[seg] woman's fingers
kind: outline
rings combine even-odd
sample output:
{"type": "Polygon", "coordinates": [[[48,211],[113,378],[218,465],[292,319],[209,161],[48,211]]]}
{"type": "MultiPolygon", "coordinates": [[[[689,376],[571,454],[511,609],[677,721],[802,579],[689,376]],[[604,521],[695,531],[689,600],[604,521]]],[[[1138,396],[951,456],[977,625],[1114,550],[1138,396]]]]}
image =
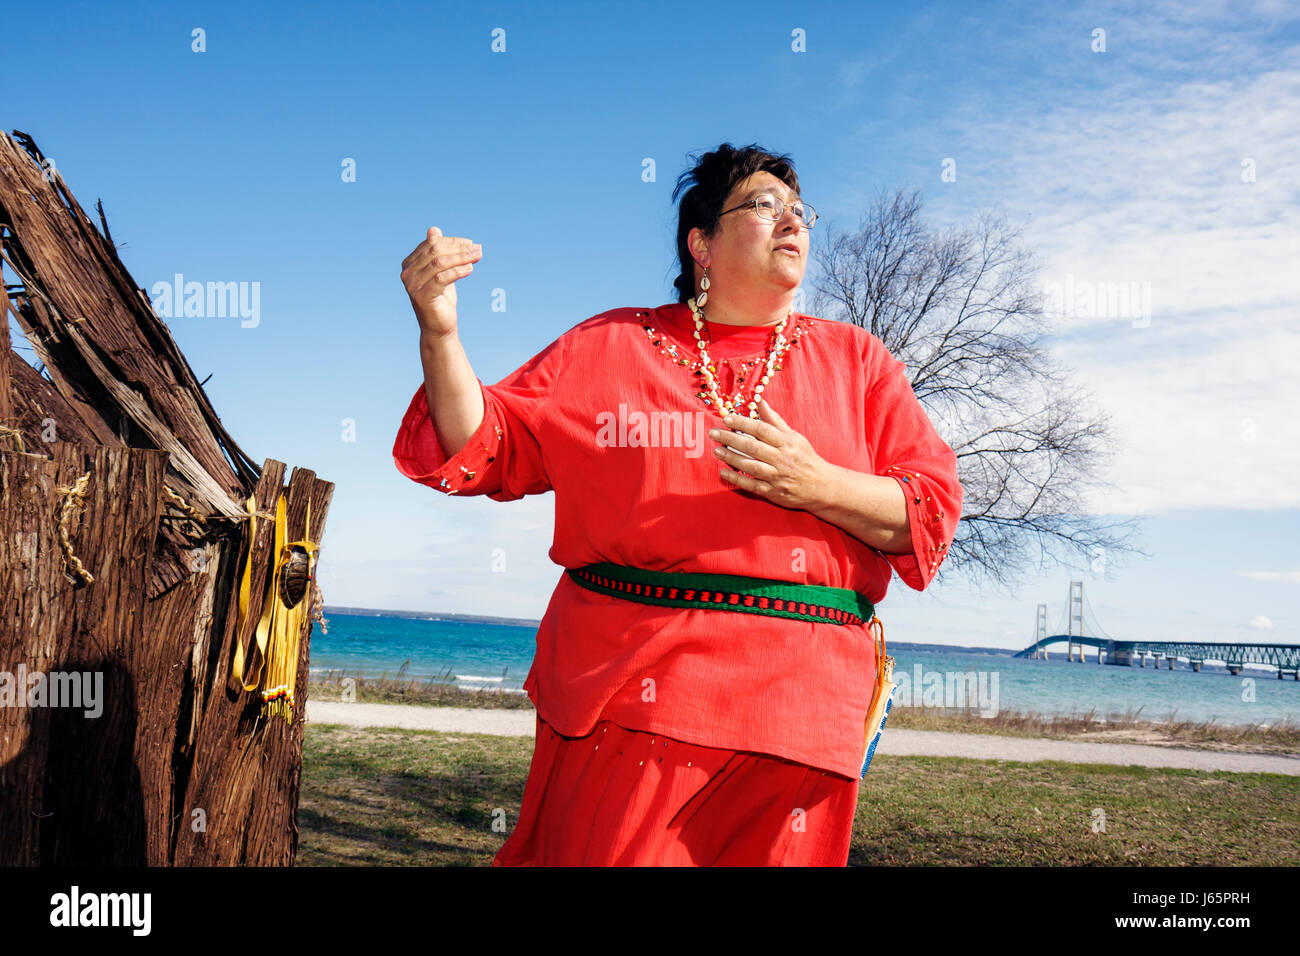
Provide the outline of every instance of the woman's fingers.
{"type": "Polygon", "coordinates": [[[444,252],[419,263],[412,271],[411,289],[423,291],[431,285],[445,286],[472,272],[472,264],[480,259],[482,254],[478,248],[453,252],[444,252]]]}
{"type": "MultiPolygon", "coordinates": [[[[403,260],[402,265],[403,270],[415,264],[428,261],[432,258],[453,251],[481,248],[478,244],[467,238],[461,237],[446,237],[441,236],[427,238],[423,241],[403,260]]],[[[437,228],[430,227],[430,233],[437,228]]]]}
{"type": "MultiPolygon", "coordinates": [[[[423,242],[404,259],[401,276],[409,291],[424,290],[431,281],[444,284],[467,275],[469,271],[458,268],[479,260],[482,255],[481,246],[471,240],[461,237],[432,237],[423,242]]],[[[431,234],[437,227],[430,227],[431,234]]]]}
{"type": "Polygon", "coordinates": [[[468,262],[477,261],[481,256],[481,249],[476,247],[451,250],[443,250],[434,255],[428,260],[429,266],[435,273],[468,262]]]}
{"type": "Polygon", "coordinates": [[[444,292],[459,279],[469,275],[473,268],[471,263],[466,263],[435,272],[426,272],[420,275],[417,279],[408,289],[413,296],[431,298],[444,292]]]}
{"type": "Polygon", "coordinates": [[[436,283],[446,286],[467,275],[472,271],[473,267],[472,263],[465,263],[444,269],[434,274],[433,279],[436,283]]]}
{"type": "Polygon", "coordinates": [[[454,283],[468,275],[482,255],[481,246],[466,237],[444,236],[436,225],[427,229],[425,238],[402,262],[401,279],[409,294],[422,328],[441,335],[453,330],[456,324],[456,291],[454,283]]]}

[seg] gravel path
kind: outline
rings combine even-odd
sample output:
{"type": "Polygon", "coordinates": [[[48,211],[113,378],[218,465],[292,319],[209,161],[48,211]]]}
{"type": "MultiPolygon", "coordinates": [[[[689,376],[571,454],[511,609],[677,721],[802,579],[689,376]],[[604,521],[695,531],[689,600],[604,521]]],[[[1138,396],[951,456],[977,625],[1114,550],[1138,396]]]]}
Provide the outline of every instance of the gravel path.
{"type": "MultiPolygon", "coordinates": [[[[877,752],[892,755],[946,756],[1031,762],[1046,760],[1089,763],[1300,775],[1300,758],[1257,754],[1229,753],[1130,744],[1070,741],[886,728],[877,752]]],[[[308,700],[307,721],[365,727],[382,727],[534,737],[536,725],[535,711],[357,703],[308,700]]]]}
{"type": "Polygon", "coordinates": [[[310,722],[341,724],[364,727],[391,727],[410,729],[493,734],[497,735],[534,737],[536,728],[535,712],[531,709],[519,710],[364,703],[348,703],[308,699],[306,720],[310,722]]]}

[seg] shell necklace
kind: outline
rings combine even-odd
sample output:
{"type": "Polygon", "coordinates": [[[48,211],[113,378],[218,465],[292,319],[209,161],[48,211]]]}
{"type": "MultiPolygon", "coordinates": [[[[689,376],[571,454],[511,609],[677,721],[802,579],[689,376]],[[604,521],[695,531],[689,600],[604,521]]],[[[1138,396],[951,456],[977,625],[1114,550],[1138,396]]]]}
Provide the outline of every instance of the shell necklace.
{"type": "Polygon", "coordinates": [[[697,396],[707,407],[716,408],[721,415],[736,415],[739,409],[746,409],[749,417],[758,419],[757,403],[771,376],[782,368],[782,358],[791,346],[798,344],[800,336],[807,330],[804,322],[797,320],[793,337],[787,341],[782,332],[793,315],[793,311],[775,327],[766,360],[760,363],[741,363],[741,369],[737,376],[737,385],[743,382],[749,368],[761,364],[764,372],[755,386],[751,400],[746,404],[739,388],[733,398],[725,399],[719,395],[715,376],[716,366],[708,351],[708,333],[701,307],[707,299],[708,280],[706,276],[701,282],[702,292],[698,300],[693,298],[688,300],[696,325],[694,333],[700,358],[694,363],[679,355],[676,346],[664,341],[664,337],[644,320],[642,326],[653,345],[677,365],[691,365],[693,374],[699,378],[697,396]]]}
{"type": "MultiPolygon", "coordinates": [[[[708,351],[708,332],[700,306],[707,297],[707,292],[703,292],[699,303],[694,297],[687,301],[692,310],[696,326],[694,333],[700,355],[700,365],[693,373],[702,378],[703,390],[696,395],[711,407],[716,407],[722,415],[734,415],[743,404],[743,393],[738,389],[733,399],[724,399],[719,395],[716,380],[713,373],[716,367],[708,351]]],[[[788,321],[793,316],[792,312],[776,326],[760,380],[754,387],[752,398],[745,406],[750,418],[758,418],[757,403],[774,370],[776,364],[790,346],[783,333],[788,321]]]]}

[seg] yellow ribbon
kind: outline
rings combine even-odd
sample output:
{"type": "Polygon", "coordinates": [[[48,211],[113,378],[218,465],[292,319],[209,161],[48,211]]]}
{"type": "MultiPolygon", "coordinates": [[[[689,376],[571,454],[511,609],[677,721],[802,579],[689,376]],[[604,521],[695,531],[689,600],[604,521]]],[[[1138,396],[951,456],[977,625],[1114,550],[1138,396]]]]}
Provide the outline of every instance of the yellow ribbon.
{"type": "Polygon", "coordinates": [[[266,686],[262,691],[261,717],[280,716],[291,723],[301,632],[310,608],[312,591],[311,582],[319,546],[309,540],[311,502],[308,498],[304,528],[304,539],[286,544],[286,498],[282,492],[277,500],[273,552],[276,557],[262,605],[262,612],[254,637],[260,654],[257,668],[250,681],[245,671],[245,653],[242,638],[250,604],[252,560],[257,518],[255,497],[250,495],[247,504],[249,520],[249,551],[239,592],[234,675],[246,691],[255,691],[261,682],[262,667],[266,666],[266,686]],[[302,597],[294,607],[287,607],[280,594],[281,573],[296,547],[308,552],[308,585],[302,597]]]}
{"type": "Polygon", "coordinates": [[[886,655],[886,651],[883,624],[878,617],[873,616],[867,627],[876,639],[876,671],[873,695],[865,723],[864,758],[871,742],[880,728],[885,714],[885,706],[895,685],[892,681],[893,659],[886,655]]]}

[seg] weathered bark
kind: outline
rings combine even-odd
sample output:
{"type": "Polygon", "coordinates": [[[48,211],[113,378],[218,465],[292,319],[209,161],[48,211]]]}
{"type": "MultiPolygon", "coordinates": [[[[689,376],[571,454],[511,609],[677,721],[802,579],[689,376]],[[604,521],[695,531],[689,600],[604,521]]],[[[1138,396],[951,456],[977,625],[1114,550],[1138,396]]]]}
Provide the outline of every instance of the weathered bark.
{"type": "MultiPolygon", "coordinates": [[[[294,857],[311,615],[301,631],[294,721],[258,720],[260,698],[231,680],[235,640],[251,644],[274,562],[274,513],[286,466],[270,459],[258,470],[226,433],[184,357],[117,256],[101,209],[102,236],[57,174],[44,175],[41,152],[26,134],[0,135],[0,246],[14,280],[3,297],[45,368],[34,370],[10,347],[7,316],[0,314],[0,602],[0,674],[88,672],[101,674],[104,712],[97,718],[70,707],[0,707],[0,864],[291,864],[294,857]],[[252,493],[259,517],[252,558],[252,605],[242,635],[236,635],[238,586],[248,554],[246,499],[252,493]],[[64,512],[63,503],[85,475],[84,508],[64,512]]],[[[321,541],[333,485],[296,468],[286,491],[289,540],[321,541]],[[302,528],[310,497],[312,528],[302,528]]],[[[323,603],[314,581],[306,600],[323,603]]]]}
{"type": "MultiPolygon", "coordinates": [[[[0,423],[10,422],[14,416],[11,398],[10,368],[9,357],[11,350],[11,344],[8,326],[8,299],[6,295],[0,295],[0,423]]],[[[4,447],[9,440],[0,434],[0,447],[4,447]]],[[[3,264],[0,260],[0,286],[3,286],[3,264]]],[[[0,227],[1,233],[4,227],[0,227]]]]}
{"type": "MultiPolygon", "coordinates": [[[[284,866],[293,862],[298,834],[294,813],[298,801],[303,733],[303,705],[296,707],[292,726],[279,719],[258,719],[256,706],[231,677],[230,661],[234,650],[235,613],[211,633],[221,636],[220,648],[207,671],[192,671],[196,691],[189,696],[200,710],[203,734],[192,752],[193,767],[178,811],[181,815],[174,856],[175,864],[219,865],[237,863],[284,866]],[[207,831],[197,831],[195,810],[201,810],[207,831]]],[[[302,539],[309,495],[312,508],[312,530],[306,537],[316,541],[324,522],[331,485],[304,469],[296,469],[289,482],[287,497],[287,541],[302,539]]],[[[274,529],[271,521],[259,521],[254,548],[253,594],[264,593],[270,571],[274,529]]],[[[274,496],[279,490],[285,466],[269,460],[256,493],[259,510],[274,510],[274,496]]],[[[309,658],[308,628],[300,640],[295,700],[305,702],[309,658]]],[[[257,622],[251,613],[241,639],[251,649],[250,668],[256,668],[259,660],[252,634],[257,622]]],[[[218,579],[235,587],[238,577],[221,574],[218,579]]],[[[217,606],[235,607],[234,593],[217,606]]]]}
{"type": "Polygon", "coordinates": [[[0,814],[0,862],[7,864],[144,864],[147,858],[144,831],[144,802],[135,755],[142,719],[136,659],[144,643],[141,598],[144,574],[157,532],[165,454],[157,451],[56,444],[51,461],[0,453],[0,527],[0,594],[4,594],[0,669],[10,673],[97,673],[102,675],[101,715],[86,717],[84,708],[0,706],[0,793],[6,812],[0,814]],[[58,535],[63,502],[56,488],[70,486],[87,473],[84,514],[70,513],[66,524],[73,553],[94,577],[94,584],[73,584],[58,535]]]}
{"type": "Polygon", "coordinates": [[[22,289],[11,293],[23,329],[58,390],[105,445],[117,440],[132,447],[163,447],[173,454],[170,466],[193,484],[185,499],[201,511],[236,516],[241,512],[231,499],[257,478],[257,470],[220,423],[190,367],[152,307],[146,292],[133,281],[109,240],[89,220],[56,170],[42,168],[43,155],[27,134],[14,133],[24,146],[0,134],[0,208],[14,236],[5,242],[5,259],[22,282],[22,289]]]}

